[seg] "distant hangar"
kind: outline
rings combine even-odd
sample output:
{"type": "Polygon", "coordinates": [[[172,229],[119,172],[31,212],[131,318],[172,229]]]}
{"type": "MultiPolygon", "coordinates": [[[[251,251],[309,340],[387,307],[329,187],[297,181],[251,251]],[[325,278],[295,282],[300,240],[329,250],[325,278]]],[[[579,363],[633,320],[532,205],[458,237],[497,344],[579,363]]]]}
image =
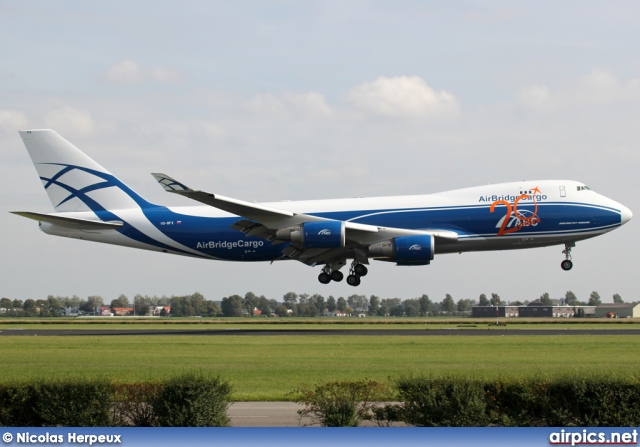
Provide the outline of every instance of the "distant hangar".
{"type": "Polygon", "coordinates": [[[604,303],[596,308],[595,315],[597,317],[605,317],[609,314],[613,314],[618,318],[640,318],[640,303],[604,303]]]}
{"type": "Polygon", "coordinates": [[[605,303],[598,306],[578,306],[556,305],[544,305],[538,302],[533,302],[528,305],[516,306],[474,306],[472,309],[472,317],[476,318],[515,317],[523,317],[527,318],[536,317],[552,317],[567,318],[579,316],[582,317],[597,317],[602,318],[613,315],[618,318],[640,318],[640,303],[605,303]]]}

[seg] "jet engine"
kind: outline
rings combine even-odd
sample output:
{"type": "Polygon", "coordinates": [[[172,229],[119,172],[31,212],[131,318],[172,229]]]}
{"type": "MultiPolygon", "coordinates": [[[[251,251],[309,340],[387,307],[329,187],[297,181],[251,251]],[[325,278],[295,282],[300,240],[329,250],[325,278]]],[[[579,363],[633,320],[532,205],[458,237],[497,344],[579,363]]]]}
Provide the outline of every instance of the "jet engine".
{"type": "Polygon", "coordinates": [[[395,261],[397,265],[428,265],[434,257],[434,235],[411,235],[409,236],[400,236],[384,242],[369,246],[368,256],[375,258],[388,258],[380,260],[395,261]]]}
{"type": "Polygon", "coordinates": [[[308,248],[340,248],[345,246],[345,223],[341,221],[336,221],[326,220],[328,221],[306,222],[301,225],[302,226],[278,230],[276,234],[276,239],[298,243],[308,248]]]}

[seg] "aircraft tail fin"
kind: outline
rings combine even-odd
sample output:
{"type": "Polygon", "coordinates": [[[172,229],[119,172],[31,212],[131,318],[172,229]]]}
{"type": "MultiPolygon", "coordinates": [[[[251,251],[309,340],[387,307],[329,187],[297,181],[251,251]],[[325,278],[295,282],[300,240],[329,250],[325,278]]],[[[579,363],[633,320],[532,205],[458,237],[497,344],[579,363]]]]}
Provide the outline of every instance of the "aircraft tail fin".
{"type": "Polygon", "coordinates": [[[52,204],[57,212],[84,211],[98,211],[133,208],[142,208],[155,206],[144,199],[95,161],[53,130],[27,130],[19,132],[52,204]]]}

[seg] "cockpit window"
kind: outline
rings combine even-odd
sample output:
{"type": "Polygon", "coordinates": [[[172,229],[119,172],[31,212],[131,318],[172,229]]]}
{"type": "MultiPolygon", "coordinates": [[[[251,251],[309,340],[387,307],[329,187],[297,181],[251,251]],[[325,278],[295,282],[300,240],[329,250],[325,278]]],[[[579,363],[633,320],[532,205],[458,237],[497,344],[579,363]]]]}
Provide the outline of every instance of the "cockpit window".
{"type": "Polygon", "coordinates": [[[579,191],[590,190],[592,189],[587,186],[583,186],[585,185],[581,186],[577,186],[577,190],[579,191]]]}

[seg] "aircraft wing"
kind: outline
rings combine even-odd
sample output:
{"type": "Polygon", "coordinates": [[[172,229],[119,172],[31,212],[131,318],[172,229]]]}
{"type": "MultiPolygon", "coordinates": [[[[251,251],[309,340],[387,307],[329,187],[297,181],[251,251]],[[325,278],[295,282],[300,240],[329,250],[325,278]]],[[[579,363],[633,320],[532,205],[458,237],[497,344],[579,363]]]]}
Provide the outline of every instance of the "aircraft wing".
{"type": "Polygon", "coordinates": [[[164,174],[152,173],[154,177],[166,191],[178,194],[225,211],[259,221],[294,217],[295,213],[263,206],[207,192],[194,190],[164,174]]]}
{"type": "MultiPolygon", "coordinates": [[[[263,238],[276,243],[284,243],[275,239],[277,231],[291,228],[306,222],[333,221],[333,220],[307,214],[278,209],[202,191],[196,191],[164,174],[152,173],[154,177],[167,192],[175,193],[228,212],[245,218],[234,223],[231,227],[248,235],[263,238]]],[[[346,243],[344,247],[330,249],[318,248],[309,248],[298,244],[292,243],[283,250],[284,255],[310,265],[329,262],[344,258],[348,254],[360,262],[367,263],[366,246],[388,240],[394,237],[413,235],[432,235],[436,238],[451,242],[457,241],[458,233],[447,230],[412,230],[377,226],[344,221],[346,243]]]]}
{"type": "MultiPolygon", "coordinates": [[[[260,223],[272,230],[288,228],[308,221],[325,221],[329,219],[268,207],[257,204],[202,191],[196,191],[164,174],[152,173],[154,177],[166,191],[184,196],[227,212],[247,218],[260,223]]],[[[346,222],[346,228],[368,232],[378,232],[377,227],[354,223],[346,222]]]]}
{"type": "Polygon", "coordinates": [[[63,216],[30,212],[13,212],[11,213],[42,222],[46,222],[62,226],[79,230],[96,230],[117,229],[123,226],[123,223],[117,221],[109,222],[68,217],[63,216]]]}

